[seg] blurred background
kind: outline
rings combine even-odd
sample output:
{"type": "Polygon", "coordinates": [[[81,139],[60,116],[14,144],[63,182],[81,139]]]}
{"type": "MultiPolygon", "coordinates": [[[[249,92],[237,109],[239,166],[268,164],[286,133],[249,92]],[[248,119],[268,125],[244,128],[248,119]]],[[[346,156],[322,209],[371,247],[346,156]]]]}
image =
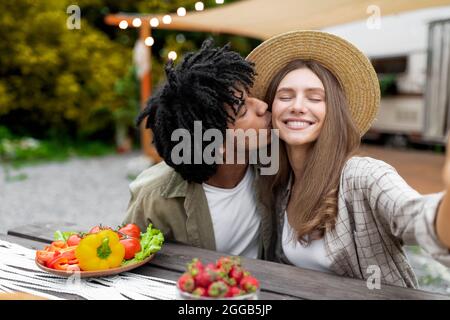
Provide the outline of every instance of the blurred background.
{"type": "MultiPolygon", "coordinates": [[[[87,228],[96,224],[119,225],[124,217],[129,199],[128,184],[143,170],[160,160],[152,147],[150,134],[134,126],[134,120],[143,103],[164,79],[163,66],[169,57],[178,62],[186,52],[198,49],[204,39],[211,35],[219,46],[229,42],[233,48],[244,56],[265,39],[282,32],[298,29],[315,29],[330,32],[349,40],[368,55],[378,74],[382,96],[380,109],[373,127],[363,138],[361,154],[383,160],[393,165],[409,184],[421,193],[431,193],[443,190],[441,172],[444,161],[446,133],[449,128],[450,88],[450,1],[419,1],[393,0],[389,1],[301,0],[160,0],[85,0],[77,1],[55,0],[0,1],[0,233],[24,224],[54,222],[72,222],[87,228]]],[[[417,247],[409,247],[408,252],[423,289],[450,294],[450,271],[433,261],[417,247]]]]}

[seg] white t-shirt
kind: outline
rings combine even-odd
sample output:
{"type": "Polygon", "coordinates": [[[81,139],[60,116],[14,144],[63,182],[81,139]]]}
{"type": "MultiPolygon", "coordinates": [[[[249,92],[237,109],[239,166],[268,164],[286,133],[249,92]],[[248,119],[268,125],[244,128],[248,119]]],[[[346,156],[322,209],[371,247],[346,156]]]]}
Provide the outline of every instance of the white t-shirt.
{"type": "Polygon", "coordinates": [[[294,231],[289,224],[286,211],[285,213],[282,237],[282,248],[286,257],[292,264],[302,268],[311,269],[323,272],[327,272],[331,273],[330,267],[331,265],[331,261],[326,252],[324,238],[317,240],[313,240],[309,245],[305,247],[292,236],[294,231]]]}
{"type": "Polygon", "coordinates": [[[233,255],[239,255],[251,258],[257,258],[258,254],[260,225],[261,218],[256,209],[255,195],[255,191],[253,187],[254,174],[250,167],[249,167],[244,177],[235,188],[229,189],[219,188],[203,183],[203,188],[205,192],[212,219],[217,251],[233,255]]]}

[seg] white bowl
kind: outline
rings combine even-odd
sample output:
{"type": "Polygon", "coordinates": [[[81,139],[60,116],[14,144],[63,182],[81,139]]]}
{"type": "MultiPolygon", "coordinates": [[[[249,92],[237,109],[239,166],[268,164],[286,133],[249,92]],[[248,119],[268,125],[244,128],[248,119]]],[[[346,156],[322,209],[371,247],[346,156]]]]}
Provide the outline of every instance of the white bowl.
{"type": "Polygon", "coordinates": [[[196,296],[190,293],[182,291],[178,286],[178,283],[176,286],[177,299],[180,300],[258,300],[258,298],[260,290],[259,288],[253,293],[249,293],[244,295],[233,297],[212,297],[196,296]]]}

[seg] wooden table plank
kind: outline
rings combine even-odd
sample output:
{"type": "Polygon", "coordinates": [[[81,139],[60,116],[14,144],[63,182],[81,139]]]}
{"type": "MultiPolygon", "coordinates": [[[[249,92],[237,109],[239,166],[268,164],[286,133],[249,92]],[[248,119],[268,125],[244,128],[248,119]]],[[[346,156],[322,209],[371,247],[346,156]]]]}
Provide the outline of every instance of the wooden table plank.
{"type": "MultiPolygon", "coordinates": [[[[242,258],[243,265],[260,280],[262,288],[265,292],[284,295],[288,297],[304,299],[428,299],[433,300],[450,299],[449,296],[411,289],[386,285],[382,285],[380,289],[369,290],[365,281],[319,272],[271,262],[252,259],[242,258]]],[[[183,272],[187,263],[195,256],[206,262],[212,262],[224,254],[198,248],[177,244],[165,243],[162,249],[150,263],[155,266],[176,272],[183,272]]],[[[26,226],[10,230],[8,234],[40,241],[51,241],[54,230],[75,230],[73,229],[64,229],[64,226],[48,225],[42,225],[26,226]]]]}

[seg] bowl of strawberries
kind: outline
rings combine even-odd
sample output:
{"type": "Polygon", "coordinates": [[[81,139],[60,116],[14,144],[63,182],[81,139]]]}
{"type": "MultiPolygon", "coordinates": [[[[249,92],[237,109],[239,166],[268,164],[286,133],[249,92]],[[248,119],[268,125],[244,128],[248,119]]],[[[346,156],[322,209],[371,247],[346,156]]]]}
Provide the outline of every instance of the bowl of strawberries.
{"type": "Polygon", "coordinates": [[[239,257],[225,256],[227,257],[220,257],[215,263],[211,263],[204,265],[198,258],[194,258],[191,262],[187,264],[186,272],[181,275],[177,282],[177,298],[183,300],[214,300],[219,299],[242,300],[257,300],[259,295],[260,287],[259,281],[248,271],[242,267],[239,257]]]}

